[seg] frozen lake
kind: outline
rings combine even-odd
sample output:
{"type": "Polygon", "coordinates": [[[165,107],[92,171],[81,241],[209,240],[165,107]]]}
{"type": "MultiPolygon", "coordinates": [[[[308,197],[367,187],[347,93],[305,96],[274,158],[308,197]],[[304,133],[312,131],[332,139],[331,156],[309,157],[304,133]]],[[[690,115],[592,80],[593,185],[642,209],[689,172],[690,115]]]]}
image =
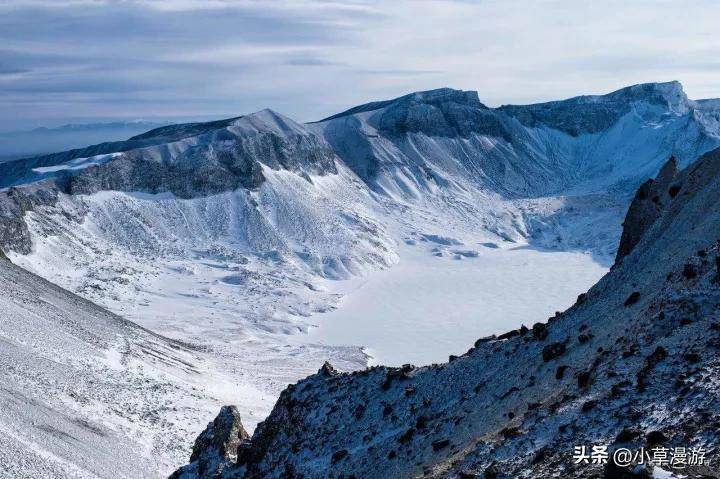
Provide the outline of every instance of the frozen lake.
{"type": "Polygon", "coordinates": [[[478,338],[542,321],[573,304],[580,293],[584,292],[607,272],[607,268],[595,262],[590,255],[576,252],[550,252],[521,247],[513,249],[493,249],[479,246],[477,257],[458,260],[451,256],[435,257],[423,246],[403,246],[400,251],[400,262],[390,269],[374,273],[365,278],[331,283],[328,287],[346,295],[337,310],[318,316],[319,327],[310,332],[310,340],[333,345],[363,345],[372,357],[371,364],[400,365],[406,363],[421,365],[447,361],[448,355],[465,353],[478,338]]]}

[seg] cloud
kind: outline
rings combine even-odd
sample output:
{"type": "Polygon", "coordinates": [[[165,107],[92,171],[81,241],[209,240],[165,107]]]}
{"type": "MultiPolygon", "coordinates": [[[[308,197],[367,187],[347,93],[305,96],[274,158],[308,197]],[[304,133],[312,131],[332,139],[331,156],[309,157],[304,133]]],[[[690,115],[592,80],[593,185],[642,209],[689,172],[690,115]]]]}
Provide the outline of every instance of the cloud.
{"type": "Polygon", "coordinates": [[[253,0],[69,0],[7,0],[0,4],[0,130],[5,126],[56,124],[79,118],[230,116],[270,107],[301,120],[314,120],[366,101],[389,98],[413,91],[446,86],[478,90],[482,101],[490,105],[550,100],[585,93],[602,93],[631,83],[680,79],[691,97],[720,96],[720,86],[715,81],[720,69],[714,53],[720,46],[713,19],[720,18],[720,4],[711,0],[574,2],[570,0],[421,0],[279,0],[272,2],[253,0]]]}
{"type": "Polygon", "coordinates": [[[7,67],[0,64],[0,76],[5,75],[16,75],[29,72],[29,70],[21,68],[7,67]]]}
{"type": "Polygon", "coordinates": [[[369,75],[392,76],[403,76],[426,75],[435,75],[443,73],[439,70],[406,69],[357,69],[355,70],[357,73],[369,75]]]}
{"type": "Polygon", "coordinates": [[[301,56],[303,55],[290,58],[286,61],[286,65],[303,66],[338,66],[343,65],[342,63],[329,60],[317,57],[309,56],[301,56]]]}

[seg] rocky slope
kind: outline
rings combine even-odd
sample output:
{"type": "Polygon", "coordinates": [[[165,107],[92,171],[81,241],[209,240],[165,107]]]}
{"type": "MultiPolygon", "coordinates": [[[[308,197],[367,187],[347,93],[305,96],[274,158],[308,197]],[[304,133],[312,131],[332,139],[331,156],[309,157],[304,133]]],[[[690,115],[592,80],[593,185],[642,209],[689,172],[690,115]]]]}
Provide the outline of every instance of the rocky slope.
{"type": "Polygon", "coordinates": [[[285,389],[269,417],[248,438],[242,433],[237,415],[230,415],[231,434],[211,426],[196,444],[192,463],[177,472],[174,477],[280,478],[537,477],[649,477],[652,468],[631,468],[572,463],[573,446],[590,445],[637,448],[650,445],[706,447],[712,466],[679,470],[683,477],[718,477],[717,452],[720,411],[718,373],[720,366],[720,209],[720,150],[715,150],[679,173],[672,159],[656,182],[642,186],[626,218],[625,232],[633,232],[611,272],[566,311],[541,323],[496,337],[479,338],[466,354],[438,366],[393,368],[377,367],[342,375],[326,364],[318,373],[285,389]],[[231,452],[205,447],[208,433],[218,443],[231,444],[231,452]]]}
{"type": "Polygon", "coordinates": [[[211,381],[207,374],[208,362],[205,354],[191,346],[156,335],[44,280],[0,257],[0,432],[0,477],[35,478],[159,477],[172,471],[174,458],[180,459],[186,452],[184,436],[201,426],[203,417],[218,404],[230,398],[221,393],[230,381],[215,373],[211,381]]]}

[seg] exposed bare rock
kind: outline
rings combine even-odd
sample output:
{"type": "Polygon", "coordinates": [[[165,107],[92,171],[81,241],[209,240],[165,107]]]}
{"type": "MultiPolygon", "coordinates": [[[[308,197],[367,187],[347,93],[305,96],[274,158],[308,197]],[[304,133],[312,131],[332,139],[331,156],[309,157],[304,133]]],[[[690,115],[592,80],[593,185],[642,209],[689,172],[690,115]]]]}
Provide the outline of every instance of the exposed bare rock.
{"type": "Polygon", "coordinates": [[[179,479],[185,477],[214,477],[221,473],[226,467],[231,466],[238,461],[238,451],[246,445],[250,438],[242,424],[239,412],[235,406],[223,406],[218,415],[197,438],[193,446],[190,464],[176,471],[171,477],[179,479]]]}
{"type": "Polygon", "coordinates": [[[58,190],[52,182],[39,182],[34,184],[13,188],[0,192],[0,249],[8,252],[13,251],[25,254],[30,253],[32,244],[30,233],[24,218],[27,213],[39,205],[53,205],[57,200],[58,190]]]}
{"type": "Polygon", "coordinates": [[[677,160],[672,156],[660,171],[655,179],[649,179],[640,186],[628,210],[623,226],[623,230],[616,258],[616,262],[627,256],[638,243],[644,234],[662,214],[676,194],[675,187],[679,190],[680,186],[675,180],[678,174],[677,160]]]}

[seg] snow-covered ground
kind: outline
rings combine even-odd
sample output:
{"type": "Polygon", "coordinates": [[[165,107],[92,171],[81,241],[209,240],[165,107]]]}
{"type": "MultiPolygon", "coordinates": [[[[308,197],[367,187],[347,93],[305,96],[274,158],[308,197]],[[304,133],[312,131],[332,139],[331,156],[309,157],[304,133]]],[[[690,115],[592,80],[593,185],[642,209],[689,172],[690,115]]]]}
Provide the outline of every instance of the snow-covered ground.
{"type": "Polygon", "coordinates": [[[570,214],[565,199],[508,202],[499,198],[468,195],[448,206],[441,200],[411,206],[393,201],[374,201],[345,169],[339,176],[313,177],[311,182],[286,172],[268,172],[268,180],[255,196],[239,191],[192,199],[179,199],[170,194],[153,195],[107,191],[75,198],[63,195],[57,205],[29,213],[26,217],[35,241],[32,255],[10,254],[14,262],[157,333],[205,350],[208,376],[214,371],[233,380],[211,395],[238,405],[245,424],[250,430],[267,415],[280,391],[288,384],[316,371],[326,359],[342,370],[360,369],[369,362],[389,364],[441,362],[449,355],[462,353],[479,337],[542,320],[571,303],[603,274],[608,263],[598,252],[613,250],[617,232],[600,235],[610,223],[620,223],[619,210],[598,202],[574,206],[570,214]],[[579,234],[567,224],[585,226],[595,257],[561,241],[555,250],[534,249],[519,233],[536,236],[530,243],[552,246],[559,237],[577,238],[579,234]],[[518,239],[502,238],[494,231],[511,232],[518,239]],[[568,221],[567,215],[579,215],[589,222],[568,221]],[[590,219],[598,216],[603,219],[597,226],[590,219]],[[531,213],[533,224],[523,219],[531,213]]]}
{"type": "Polygon", "coordinates": [[[464,353],[479,337],[505,332],[525,324],[530,326],[535,322],[544,321],[556,311],[565,309],[574,303],[578,295],[594,284],[608,270],[585,253],[541,250],[525,247],[497,247],[478,245],[470,251],[466,246],[447,247],[442,256],[435,256],[437,247],[421,243],[400,247],[400,261],[396,266],[369,276],[330,284],[329,289],[345,294],[337,310],[318,316],[319,328],[310,331],[309,338],[330,345],[363,345],[373,364],[397,366],[407,363],[422,365],[447,361],[448,355],[464,353]]]}
{"type": "Polygon", "coordinates": [[[186,344],[160,337],[104,310],[4,260],[0,260],[0,477],[17,479],[56,478],[94,478],[103,477],[144,478],[165,477],[186,454],[193,433],[203,427],[219,406],[238,397],[238,392],[252,398],[251,391],[242,388],[236,378],[225,375],[213,365],[211,355],[186,344]]]}

